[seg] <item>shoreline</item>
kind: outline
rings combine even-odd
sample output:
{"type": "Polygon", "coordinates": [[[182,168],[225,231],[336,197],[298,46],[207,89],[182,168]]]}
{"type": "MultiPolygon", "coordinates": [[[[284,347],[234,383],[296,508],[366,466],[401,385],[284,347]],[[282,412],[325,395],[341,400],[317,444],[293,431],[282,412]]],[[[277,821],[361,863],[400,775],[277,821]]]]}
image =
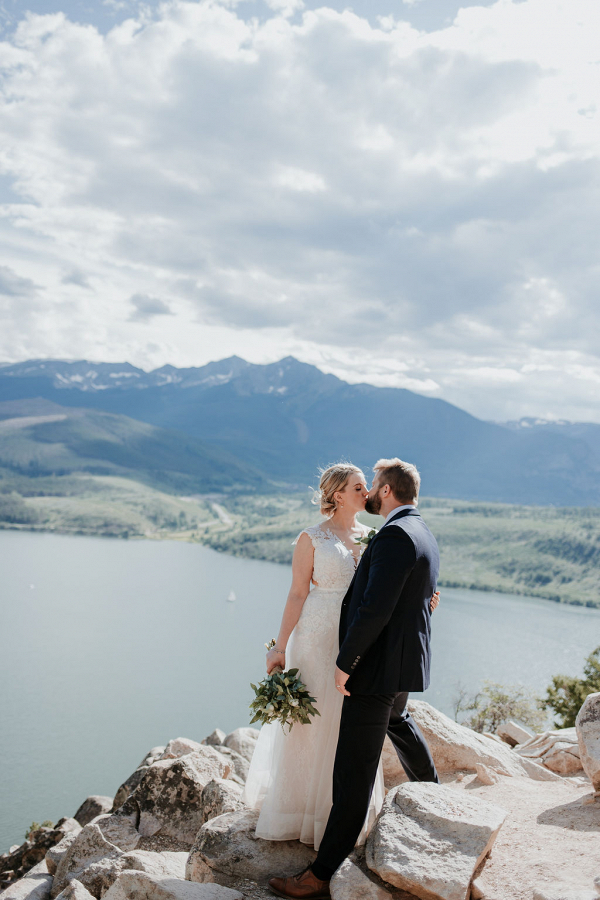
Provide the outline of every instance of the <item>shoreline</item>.
{"type": "MultiPolygon", "coordinates": [[[[70,529],[0,522],[0,531],[15,531],[24,533],[51,534],[78,537],[90,537],[134,541],[140,540],[157,541],[170,541],[200,545],[221,554],[232,557],[272,563],[276,565],[291,567],[291,562],[251,553],[235,552],[245,545],[229,548],[216,547],[210,542],[188,532],[162,532],[141,534],[137,533],[115,533],[77,529],[70,529]]],[[[546,593],[524,590],[519,591],[513,588],[470,581],[463,581],[447,578],[439,578],[438,587],[489,593],[495,593],[525,598],[542,600],[559,605],[600,611],[600,599],[597,604],[565,599],[546,593]]]]}

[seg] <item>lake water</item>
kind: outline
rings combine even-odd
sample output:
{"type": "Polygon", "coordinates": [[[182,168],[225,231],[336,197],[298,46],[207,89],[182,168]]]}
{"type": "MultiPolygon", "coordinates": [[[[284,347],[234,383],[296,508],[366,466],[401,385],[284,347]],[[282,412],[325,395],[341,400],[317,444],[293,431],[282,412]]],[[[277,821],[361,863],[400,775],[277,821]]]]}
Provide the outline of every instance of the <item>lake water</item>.
{"type": "MultiPolygon", "coordinates": [[[[200,740],[218,726],[226,731],[248,723],[249,681],[263,677],[264,643],[276,635],[290,580],[289,567],[225,556],[198,545],[171,542],[129,541],[2,531],[0,535],[1,598],[0,723],[2,750],[0,757],[0,852],[21,841],[29,823],[72,815],[88,794],[113,794],[151,747],[181,735],[200,740]],[[238,599],[226,602],[231,589],[238,599]]],[[[458,682],[475,691],[486,677],[504,683],[520,682],[542,692],[554,673],[581,674],[584,657],[600,642],[600,611],[507,595],[443,589],[441,607],[435,612],[432,688],[422,697],[450,715],[458,682]]]]}

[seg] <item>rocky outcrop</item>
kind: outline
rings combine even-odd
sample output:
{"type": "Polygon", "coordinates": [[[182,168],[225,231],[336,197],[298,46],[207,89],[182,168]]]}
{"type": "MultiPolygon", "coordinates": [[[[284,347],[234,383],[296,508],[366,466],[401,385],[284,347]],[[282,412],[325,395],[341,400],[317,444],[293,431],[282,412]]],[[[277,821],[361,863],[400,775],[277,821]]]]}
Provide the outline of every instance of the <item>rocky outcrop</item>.
{"type": "Polygon", "coordinates": [[[74,831],[66,834],[63,840],[47,851],[45,858],[48,871],[51,875],[55,875],[58,865],[67,852],[72,843],[76,840],[79,833],[74,831]]]}
{"type": "Polygon", "coordinates": [[[366,852],[367,863],[383,880],[424,900],[467,900],[473,876],[490,851],[507,814],[503,809],[464,792],[458,792],[450,787],[426,783],[410,783],[394,789],[387,795],[382,811],[367,841],[366,852]],[[435,865],[432,865],[432,848],[435,848],[435,865]]]}
{"type": "Polygon", "coordinates": [[[172,878],[157,878],[149,874],[131,871],[125,871],[119,877],[111,888],[105,895],[106,900],[168,900],[244,900],[243,894],[238,891],[229,889],[215,884],[196,884],[172,878]]]}
{"type": "Polygon", "coordinates": [[[30,833],[26,841],[0,857],[0,882],[4,888],[11,882],[23,877],[27,873],[36,865],[44,860],[48,851],[63,840],[67,834],[80,832],[81,828],[78,822],[70,818],[62,818],[53,826],[47,827],[43,826],[30,833]]]}
{"type": "Polygon", "coordinates": [[[258,838],[255,834],[258,810],[244,810],[222,815],[209,821],[200,829],[189,856],[186,871],[186,879],[200,883],[211,882],[227,884],[235,878],[261,882],[274,875],[285,875],[299,871],[311,863],[316,856],[315,851],[298,841],[269,841],[258,838]]]}
{"type": "Polygon", "coordinates": [[[247,758],[231,748],[221,745],[214,748],[226,761],[230,767],[231,771],[228,778],[240,785],[245,784],[249,773],[250,763],[247,758]]]}
{"type": "Polygon", "coordinates": [[[76,879],[72,879],[67,886],[58,896],[55,900],[93,900],[93,895],[76,879]]]}
{"type": "Polygon", "coordinates": [[[218,746],[223,744],[223,742],[227,736],[225,732],[218,728],[216,728],[213,732],[202,741],[202,744],[214,746],[218,746]]]}
{"type": "Polygon", "coordinates": [[[246,805],[243,800],[243,788],[230,780],[215,779],[209,782],[203,790],[201,796],[202,818],[202,824],[220,815],[244,809],[246,805]]]}
{"type": "Polygon", "coordinates": [[[532,734],[512,720],[499,726],[496,730],[496,734],[505,742],[513,747],[529,740],[532,736],[532,734]]]}
{"type": "Polygon", "coordinates": [[[241,727],[228,734],[223,741],[223,745],[238,753],[250,762],[252,758],[259,733],[259,730],[249,727],[241,727]]]}
{"type": "Polygon", "coordinates": [[[364,857],[364,847],[357,849],[351,856],[343,862],[334,875],[330,883],[331,900],[408,900],[408,895],[404,892],[383,881],[367,867],[364,857]]]}
{"type": "Polygon", "coordinates": [[[81,805],[73,817],[82,827],[88,824],[99,815],[107,814],[111,811],[113,803],[113,797],[94,795],[87,798],[81,805]]]}
{"type": "Polygon", "coordinates": [[[52,890],[52,897],[56,897],[74,877],[79,880],[94,897],[100,897],[113,882],[119,869],[115,864],[125,851],[131,851],[136,847],[140,839],[140,835],[130,821],[124,817],[113,815],[107,815],[99,818],[82,829],[59,862],[57,867],[52,890]]]}
{"type": "Polygon", "coordinates": [[[52,876],[48,873],[45,861],[41,861],[34,866],[20,879],[0,893],[1,900],[47,900],[50,896],[53,880],[52,876]]]}
{"type": "Polygon", "coordinates": [[[214,747],[198,745],[199,749],[178,758],[158,760],[148,768],[130,800],[139,810],[139,832],[146,837],[158,834],[171,837],[181,845],[181,849],[191,847],[203,820],[201,796],[203,789],[213,779],[224,779],[230,774],[230,766],[214,747]]]}
{"type": "Polygon", "coordinates": [[[423,734],[431,750],[438,772],[476,771],[476,765],[482,765],[499,774],[520,777],[533,777],[531,770],[527,771],[521,759],[507,745],[499,743],[458,724],[442,713],[423,701],[409,701],[410,712],[423,734]]]}
{"type": "Polygon", "coordinates": [[[588,695],[579,712],[576,721],[576,726],[581,762],[586,774],[592,783],[596,791],[600,791],[600,692],[588,695]]]}
{"type": "Polygon", "coordinates": [[[518,755],[525,759],[534,760],[553,772],[562,776],[574,774],[582,771],[582,767],[576,729],[572,727],[553,731],[548,731],[531,737],[526,741],[515,748],[518,755]]]}
{"type": "Polygon", "coordinates": [[[150,750],[136,769],[117,790],[112,807],[113,812],[119,809],[138,786],[150,765],[161,757],[166,748],[163,746],[157,746],[150,750]]]}
{"type": "Polygon", "coordinates": [[[574,889],[568,886],[554,886],[552,887],[546,887],[534,890],[533,896],[533,900],[598,900],[598,896],[594,890],[578,889],[574,889]]]}

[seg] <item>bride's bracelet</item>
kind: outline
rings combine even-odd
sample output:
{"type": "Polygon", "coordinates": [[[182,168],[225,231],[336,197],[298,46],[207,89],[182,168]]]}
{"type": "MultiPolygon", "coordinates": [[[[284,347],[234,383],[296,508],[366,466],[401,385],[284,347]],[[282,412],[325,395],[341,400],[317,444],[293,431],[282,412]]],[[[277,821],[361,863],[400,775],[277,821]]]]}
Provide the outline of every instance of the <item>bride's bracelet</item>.
{"type": "Polygon", "coordinates": [[[274,648],[270,648],[275,652],[281,654],[285,654],[286,651],[285,650],[281,650],[275,647],[272,647],[274,648]]]}

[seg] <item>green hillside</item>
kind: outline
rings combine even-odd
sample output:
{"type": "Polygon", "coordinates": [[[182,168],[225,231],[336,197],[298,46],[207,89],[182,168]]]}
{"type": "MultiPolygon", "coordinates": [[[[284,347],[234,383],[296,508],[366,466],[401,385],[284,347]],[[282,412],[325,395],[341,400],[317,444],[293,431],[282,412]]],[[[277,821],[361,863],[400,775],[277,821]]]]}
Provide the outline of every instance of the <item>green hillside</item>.
{"type": "Polygon", "coordinates": [[[165,429],[119,415],[94,410],[66,408],[40,399],[29,401],[0,403],[0,467],[17,476],[35,478],[83,473],[131,478],[165,491],[176,492],[245,490],[258,488],[269,489],[265,478],[253,468],[227,453],[207,446],[198,439],[176,431],[165,429]]]}

